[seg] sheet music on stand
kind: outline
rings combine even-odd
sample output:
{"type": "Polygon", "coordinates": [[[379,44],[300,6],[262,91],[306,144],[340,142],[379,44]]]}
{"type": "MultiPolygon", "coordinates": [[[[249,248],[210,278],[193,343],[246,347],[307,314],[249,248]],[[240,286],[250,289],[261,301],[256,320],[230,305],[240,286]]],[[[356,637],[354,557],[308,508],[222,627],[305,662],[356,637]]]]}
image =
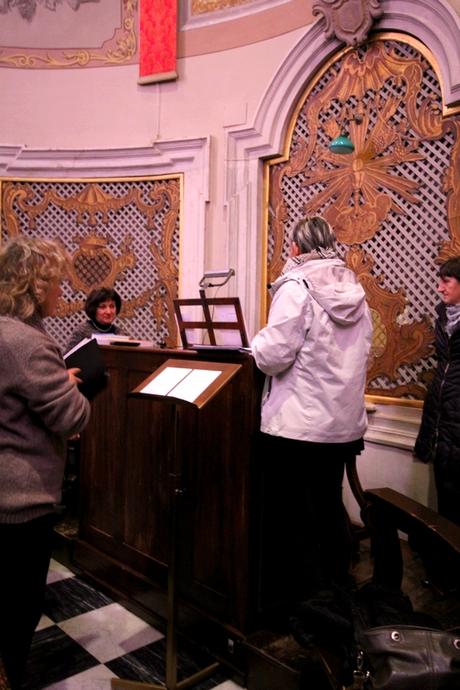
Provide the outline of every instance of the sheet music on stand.
{"type": "Polygon", "coordinates": [[[111,678],[111,690],[180,690],[198,683],[217,670],[219,663],[214,661],[204,668],[181,680],[177,680],[177,627],[178,623],[176,582],[178,529],[180,524],[178,517],[180,509],[180,497],[183,493],[182,480],[182,460],[177,451],[178,445],[177,436],[181,434],[178,411],[181,405],[191,405],[200,410],[233,378],[241,368],[241,364],[203,361],[199,361],[193,358],[183,360],[169,359],[136,387],[129,395],[135,397],[161,400],[170,405],[174,416],[174,433],[171,442],[170,489],[170,536],[167,591],[168,597],[168,607],[166,637],[166,663],[165,684],[150,684],[118,678],[111,678]]]}
{"type": "Polygon", "coordinates": [[[242,365],[230,363],[169,359],[131,392],[130,396],[141,397],[157,397],[171,403],[175,402],[192,404],[199,409],[210,401],[240,369],[242,365]]]}
{"type": "Polygon", "coordinates": [[[188,348],[216,350],[232,350],[247,349],[249,345],[244,319],[239,299],[235,297],[221,298],[207,298],[204,290],[199,290],[200,297],[193,299],[174,299],[174,306],[183,348],[188,348]],[[196,343],[196,331],[200,331],[201,341],[196,343]],[[201,308],[201,318],[197,317],[197,311],[201,308]],[[204,344],[205,337],[209,342],[204,344]]]}

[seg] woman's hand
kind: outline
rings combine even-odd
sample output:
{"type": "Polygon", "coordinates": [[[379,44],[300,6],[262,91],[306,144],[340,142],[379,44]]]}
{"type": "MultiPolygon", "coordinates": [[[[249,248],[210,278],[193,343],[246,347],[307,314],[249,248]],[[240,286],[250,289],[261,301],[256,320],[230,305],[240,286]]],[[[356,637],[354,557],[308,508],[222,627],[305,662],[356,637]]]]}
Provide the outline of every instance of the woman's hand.
{"type": "Polygon", "coordinates": [[[69,381],[76,384],[76,385],[83,382],[82,381],[77,375],[81,372],[80,368],[70,368],[66,371],[68,372],[69,381]]]}

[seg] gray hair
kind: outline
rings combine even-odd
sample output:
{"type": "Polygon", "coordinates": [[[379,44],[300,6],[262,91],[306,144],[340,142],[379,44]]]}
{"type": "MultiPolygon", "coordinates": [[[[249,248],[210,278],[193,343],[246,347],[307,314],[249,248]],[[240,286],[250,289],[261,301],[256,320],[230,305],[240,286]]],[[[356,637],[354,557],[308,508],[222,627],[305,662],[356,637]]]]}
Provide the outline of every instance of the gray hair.
{"type": "Polygon", "coordinates": [[[308,253],[314,250],[323,249],[335,249],[336,236],[328,222],[320,216],[313,216],[302,219],[298,222],[294,228],[292,234],[292,241],[296,243],[299,249],[300,253],[308,253]]]}

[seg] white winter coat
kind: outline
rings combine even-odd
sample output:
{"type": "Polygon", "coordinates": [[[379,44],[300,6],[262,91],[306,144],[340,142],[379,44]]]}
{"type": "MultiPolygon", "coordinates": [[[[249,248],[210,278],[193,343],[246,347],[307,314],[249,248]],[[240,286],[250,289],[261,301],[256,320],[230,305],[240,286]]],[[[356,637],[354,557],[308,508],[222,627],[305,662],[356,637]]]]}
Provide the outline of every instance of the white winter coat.
{"type": "Polygon", "coordinates": [[[324,443],[343,443],[360,439],[368,426],[364,398],[367,362],[371,341],[372,325],[364,291],[353,272],[338,258],[326,259],[313,259],[297,266],[280,277],[271,287],[273,297],[267,326],[256,335],[251,344],[257,366],[267,375],[262,404],[261,430],[268,434],[306,441],[324,443]]]}

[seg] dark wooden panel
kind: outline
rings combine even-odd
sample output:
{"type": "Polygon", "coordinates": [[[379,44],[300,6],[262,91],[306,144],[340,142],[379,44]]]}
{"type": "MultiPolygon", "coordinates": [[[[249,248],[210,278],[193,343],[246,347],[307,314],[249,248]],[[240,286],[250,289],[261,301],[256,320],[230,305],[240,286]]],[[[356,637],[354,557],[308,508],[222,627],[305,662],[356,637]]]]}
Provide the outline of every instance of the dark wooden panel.
{"type": "Polygon", "coordinates": [[[126,436],[126,453],[122,470],[122,483],[121,506],[124,516],[123,541],[125,545],[142,553],[151,555],[161,563],[166,563],[168,558],[167,554],[169,515],[168,475],[170,464],[170,451],[172,447],[172,418],[173,408],[156,401],[141,400],[131,398],[127,405],[126,425],[131,431],[126,436]]]}
{"type": "MultiPolygon", "coordinates": [[[[125,591],[128,571],[143,581],[164,585],[168,559],[170,507],[170,475],[174,450],[174,407],[161,402],[129,397],[128,393],[168,358],[201,358],[196,353],[183,351],[104,348],[104,358],[110,374],[110,386],[93,403],[92,420],[82,439],[80,543],[75,553],[85,554],[85,547],[98,556],[90,559],[82,555],[80,565],[90,574],[94,562],[94,575],[103,580],[104,571],[111,587],[125,591]]],[[[256,484],[252,469],[254,440],[258,433],[260,393],[263,378],[249,355],[236,353],[230,357],[242,365],[240,371],[214,399],[200,411],[190,406],[180,406],[178,417],[177,452],[182,472],[182,494],[179,500],[179,543],[178,564],[179,588],[182,599],[230,629],[244,632],[252,617],[250,592],[257,589],[259,573],[255,546],[257,517],[256,484]]],[[[133,591],[125,593],[136,598],[137,594],[133,591]]]]}

